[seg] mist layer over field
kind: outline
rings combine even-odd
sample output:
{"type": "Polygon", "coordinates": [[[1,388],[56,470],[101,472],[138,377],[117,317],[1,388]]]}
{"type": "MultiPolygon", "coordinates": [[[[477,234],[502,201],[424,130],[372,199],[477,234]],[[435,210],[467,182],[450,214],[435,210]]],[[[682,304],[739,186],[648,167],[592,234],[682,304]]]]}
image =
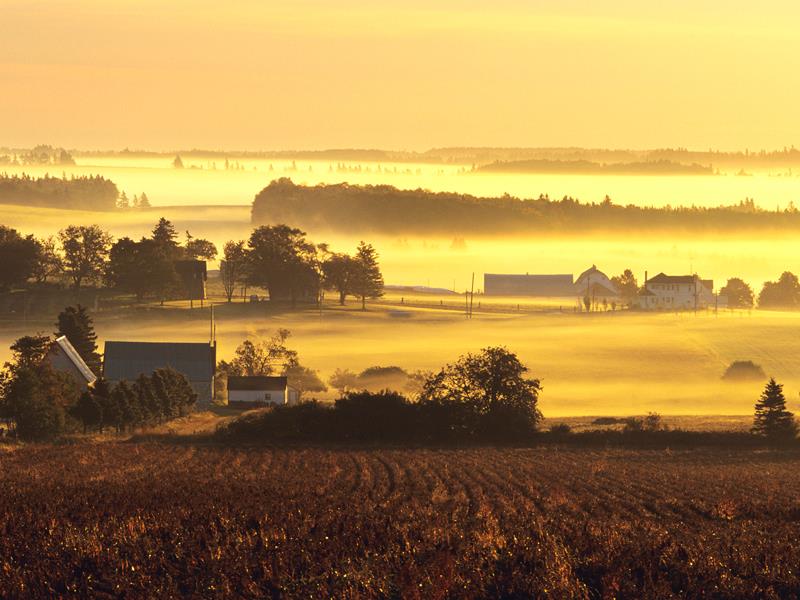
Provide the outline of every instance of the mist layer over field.
{"type": "MultiPolygon", "coordinates": [[[[504,314],[479,311],[471,321],[458,312],[382,305],[373,306],[365,314],[353,307],[276,314],[259,305],[217,306],[219,358],[229,358],[241,340],[268,336],[280,327],[292,330],[291,345],[299,351],[302,363],[319,370],[325,380],[338,368],[360,371],[371,366],[397,365],[409,370],[438,368],[461,355],[491,345],[504,345],[519,354],[534,376],[542,378],[544,387],[541,406],[546,416],[641,414],[651,410],[667,414],[749,414],[764,382],[727,383],[720,380],[726,366],[735,360],[752,360],[762,365],[767,373],[785,383],[790,410],[800,410],[800,338],[794,333],[800,325],[800,315],[767,311],[665,314],[608,313],[582,314],[550,312],[504,314]]],[[[185,310],[142,310],[119,315],[96,313],[96,327],[101,343],[106,340],[177,341],[208,341],[208,309],[185,310]]],[[[0,335],[3,356],[14,337],[33,330],[52,331],[52,324],[44,320],[26,323],[4,323],[0,335]]],[[[333,399],[333,391],[317,397],[333,399]]]]}
{"type": "Polygon", "coordinates": [[[755,199],[757,205],[765,209],[774,210],[800,198],[800,177],[787,169],[757,172],[745,178],[731,173],[712,176],[604,175],[483,173],[470,173],[471,164],[391,163],[311,160],[231,159],[231,168],[225,169],[225,159],[183,155],[184,169],[172,169],[172,157],[127,157],[77,156],[75,166],[3,166],[2,170],[10,173],[86,175],[100,174],[112,180],[130,196],[145,192],[153,205],[234,205],[249,204],[257,193],[276,177],[291,177],[295,183],[313,185],[320,183],[387,184],[403,189],[422,189],[465,193],[481,196],[500,196],[506,193],[523,198],[534,198],[544,193],[553,198],[571,196],[585,202],[599,202],[608,194],[617,204],[660,207],[683,205],[712,206],[735,204],[747,197],[755,199]]]}

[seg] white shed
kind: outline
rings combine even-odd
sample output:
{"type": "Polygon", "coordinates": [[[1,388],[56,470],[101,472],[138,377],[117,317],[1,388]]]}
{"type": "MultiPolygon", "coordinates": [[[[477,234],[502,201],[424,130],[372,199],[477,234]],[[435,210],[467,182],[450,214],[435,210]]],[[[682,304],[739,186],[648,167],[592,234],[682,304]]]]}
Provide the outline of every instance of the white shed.
{"type": "Polygon", "coordinates": [[[227,384],[228,402],[229,406],[251,407],[286,404],[292,400],[291,389],[288,385],[287,377],[283,376],[229,376],[227,384]]]}

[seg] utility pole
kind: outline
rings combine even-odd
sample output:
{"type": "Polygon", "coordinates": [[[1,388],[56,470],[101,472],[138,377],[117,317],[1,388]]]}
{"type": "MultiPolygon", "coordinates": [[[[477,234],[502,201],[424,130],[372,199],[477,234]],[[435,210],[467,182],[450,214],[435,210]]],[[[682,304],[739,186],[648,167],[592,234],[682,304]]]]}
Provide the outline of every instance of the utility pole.
{"type": "Polygon", "coordinates": [[[472,275],[472,279],[470,295],[469,313],[469,317],[471,320],[473,312],[474,292],[474,283],[475,275],[473,271],[472,275]]]}

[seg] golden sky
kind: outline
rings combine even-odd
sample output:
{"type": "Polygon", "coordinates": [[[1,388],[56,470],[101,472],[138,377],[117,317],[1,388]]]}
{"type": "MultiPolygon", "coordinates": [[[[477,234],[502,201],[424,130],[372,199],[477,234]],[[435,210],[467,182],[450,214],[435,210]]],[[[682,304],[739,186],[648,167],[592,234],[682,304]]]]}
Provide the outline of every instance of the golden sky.
{"type": "Polygon", "coordinates": [[[186,148],[255,149],[357,147],[416,149],[448,145],[739,148],[779,148],[800,141],[800,4],[795,0],[672,0],[658,3],[641,0],[408,0],[393,2],[377,0],[0,0],[0,146],[45,143],[84,148],[186,148]]]}

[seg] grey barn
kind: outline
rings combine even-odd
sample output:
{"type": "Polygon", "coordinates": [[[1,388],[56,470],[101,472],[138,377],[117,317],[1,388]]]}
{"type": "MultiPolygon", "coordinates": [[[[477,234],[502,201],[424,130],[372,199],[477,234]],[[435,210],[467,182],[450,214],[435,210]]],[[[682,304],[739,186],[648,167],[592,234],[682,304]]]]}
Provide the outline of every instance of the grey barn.
{"type": "Polygon", "coordinates": [[[525,274],[484,274],[484,291],[485,295],[514,296],[546,296],[557,297],[574,295],[573,275],[569,274],[537,274],[533,275],[525,274]]]}
{"type": "Polygon", "coordinates": [[[207,343],[137,342],[106,341],[105,346],[103,370],[104,376],[111,384],[121,381],[135,381],[141,374],[150,375],[157,369],[170,367],[185,375],[198,396],[198,404],[207,405],[214,399],[214,376],[216,365],[216,345],[207,343]]]}

